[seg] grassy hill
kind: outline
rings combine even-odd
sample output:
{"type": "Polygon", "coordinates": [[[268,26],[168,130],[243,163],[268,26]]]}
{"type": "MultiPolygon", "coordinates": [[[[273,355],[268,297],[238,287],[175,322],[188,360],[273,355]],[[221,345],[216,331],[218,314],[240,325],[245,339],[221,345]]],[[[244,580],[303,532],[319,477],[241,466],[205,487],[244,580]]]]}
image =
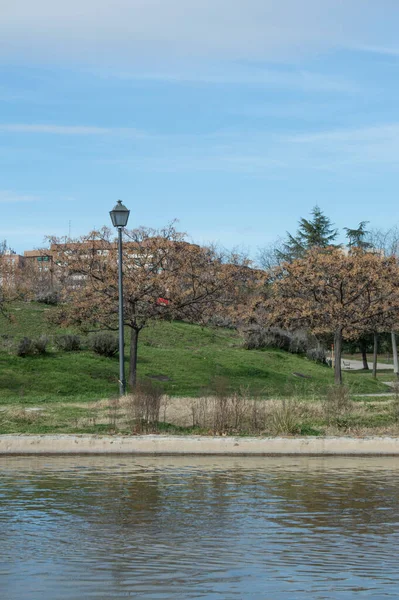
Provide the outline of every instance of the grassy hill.
{"type": "MultiPolygon", "coordinates": [[[[163,386],[165,392],[174,396],[199,396],[210,392],[222,379],[232,392],[245,385],[253,396],[270,397],[289,397],[294,396],[311,397],[323,395],[327,386],[333,383],[333,372],[328,367],[314,363],[303,357],[276,350],[245,350],[237,332],[225,329],[210,329],[178,322],[156,324],[143,331],[140,336],[138,368],[139,378],[149,378],[163,386]]],[[[21,358],[12,353],[10,347],[23,336],[36,338],[44,334],[51,336],[66,332],[49,324],[46,317],[53,308],[40,304],[20,304],[12,306],[13,323],[0,316],[0,404],[36,404],[42,402],[71,402],[96,400],[116,395],[118,390],[118,359],[101,358],[88,350],[77,352],[59,352],[50,343],[47,355],[21,358]]],[[[344,379],[355,393],[377,393],[388,389],[379,381],[374,381],[369,373],[357,372],[344,373],[344,379]]]]}

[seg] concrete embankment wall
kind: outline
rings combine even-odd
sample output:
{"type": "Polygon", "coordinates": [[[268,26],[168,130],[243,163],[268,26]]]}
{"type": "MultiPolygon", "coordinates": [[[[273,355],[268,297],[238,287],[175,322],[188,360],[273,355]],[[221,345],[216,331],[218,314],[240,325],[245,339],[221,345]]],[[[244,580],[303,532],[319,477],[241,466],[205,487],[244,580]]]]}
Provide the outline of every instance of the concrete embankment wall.
{"type": "Polygon", "coordinates": [[[288,455],[326,456],[331,455],[399,455],[399,438],[383,437],[358,438],[342,437],[320,437],[280,438],[179,436],[148,435],[136,436],[58,435],[0,435],[0,455],[82,455],[86,454],[99,455],[125,454],[138,455],[233,455],[241,456],[288,455]]]}

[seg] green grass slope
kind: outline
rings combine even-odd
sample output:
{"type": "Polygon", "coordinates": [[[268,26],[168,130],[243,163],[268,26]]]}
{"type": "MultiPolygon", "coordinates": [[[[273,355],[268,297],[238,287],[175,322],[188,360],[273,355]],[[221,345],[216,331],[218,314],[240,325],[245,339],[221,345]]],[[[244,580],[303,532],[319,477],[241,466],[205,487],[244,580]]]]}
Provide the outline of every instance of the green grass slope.
{"type": "MultiPolygon", "coordinates": [[[[297,395],[309,397],[324,394],[327,386],[333,383],[333,371],[327,367],[317,364],[302,357],[277,350],[249,351],[242,348],[242,340],[236,332],[230,330],[205,328],[180,322],[156,324],[141,332],[139,344],[138,372],[141,379],[149,377],[162,385],[166,393],[177,396],[196,396],[212,392],[217,381],[223,380],[231,392],[243,386],[248,388],[251,394],[264,397],[289,396],[297,395]]],[[[118,394],[118,358],[110,359],[97,356],[88,350],[77,352],[58,352],[50,344],[49,351],[45,356],[19,358],[6,349],[6,345],[25,336],[34,338],[44,334],[51,336],[65,332],[49,324],[46,317],[52,309],[42,304],[15,304],[12,310],[14,319],[12,323],[0,316],[0,339],[3,347],[0,351],[0,404],[36,404],[41,402],[60,401],[64,402],[96,400],[118,394]]],[[[375,393],[388,391],[381,381],[372,379],[370,373],[356,372],[344,373],[345,381],[355,393],[375,393]]]]}

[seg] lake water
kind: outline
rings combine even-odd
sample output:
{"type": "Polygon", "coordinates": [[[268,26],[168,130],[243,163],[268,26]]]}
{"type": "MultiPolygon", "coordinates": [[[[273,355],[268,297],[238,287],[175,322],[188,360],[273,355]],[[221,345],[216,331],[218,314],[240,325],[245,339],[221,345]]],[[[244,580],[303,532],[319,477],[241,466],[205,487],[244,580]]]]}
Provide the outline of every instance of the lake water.
{"type": "Polygon", "coordinates": [[[18,458],[0,458],[0,600],[161,599],[333,599],[370,598],[374,600],[399,597],[399,460],[395,458],[213,458],[65,457],[18,458]]]}

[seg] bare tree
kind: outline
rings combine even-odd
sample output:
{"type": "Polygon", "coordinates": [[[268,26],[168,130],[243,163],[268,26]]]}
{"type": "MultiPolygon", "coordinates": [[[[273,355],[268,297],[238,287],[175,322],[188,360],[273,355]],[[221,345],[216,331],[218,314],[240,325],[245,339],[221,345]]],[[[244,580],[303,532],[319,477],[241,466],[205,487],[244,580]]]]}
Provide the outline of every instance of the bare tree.
{"type": "Polygon", "coordinates": [[[283,261],[282,256],[284,245],[284,240],[281,238],[277,238],[275,241],[270,243],[264,247],[258,249],[257,259],[256,261],[260,267],[264,270],[269,272],[276,267],[280,266],[283,261]]]}
{"type": "Polygon", "coordinates": [[[399,259],[399,227],[396,225],[388,229],[374,228],[367,232],[366,241],[374,248],[379,251],[385,256],[393,256],[399,259]]]}
{"type": "MultiPolygon", "coordinates": [[[[387,229],[375,228],[368,232],[366,237],[369,244],[383,255],[387,257],[394,257],[399,261],[399,228],[397,224],[392,227],[387,229]]],[[[399,376],[398,357],[398,351],[396,341],[396,336],[395,329],[391,329],[392,350],[395,373],[399,376]]],[[[374,354],[376,354],[376,343],[374,343],[374,354]]]]}

